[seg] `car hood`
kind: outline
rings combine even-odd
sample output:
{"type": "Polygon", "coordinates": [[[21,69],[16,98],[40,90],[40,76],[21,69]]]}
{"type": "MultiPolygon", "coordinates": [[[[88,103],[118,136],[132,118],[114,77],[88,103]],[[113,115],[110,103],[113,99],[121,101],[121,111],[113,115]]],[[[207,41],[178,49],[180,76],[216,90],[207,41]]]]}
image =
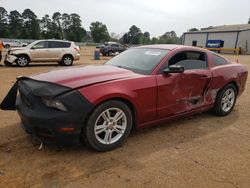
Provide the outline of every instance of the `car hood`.
{"type": "Polygon", "coordinates": [[[7,51],[12,52],[21,50],[25,50],[27,48],[25,47],[16,47],[14,48],[9,48],[9,50],[7,51]]]}
{"type": "Polygon", "coordinates": [[[137,74],[129,70],[124,69],[109,65],[97,65],[95,66],[91,66],[79,67],[60,69],[43,73],[34,75],[31,76],[31,78],[36,80],[55,83],[61,85],[72,88],[73,89],[78,88],[109,81],[127,78],[143,76],[139,74],[137,74]]]}

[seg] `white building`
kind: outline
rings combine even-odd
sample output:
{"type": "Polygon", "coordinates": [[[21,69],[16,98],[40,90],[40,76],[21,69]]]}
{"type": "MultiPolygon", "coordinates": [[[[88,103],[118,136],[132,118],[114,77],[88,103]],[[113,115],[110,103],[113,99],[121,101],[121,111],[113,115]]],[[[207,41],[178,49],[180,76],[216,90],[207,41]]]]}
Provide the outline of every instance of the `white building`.
{"type": "Polygon", "coordinates": [[[228,25],[213,27],[206,28],[199,31],[189,32],[184,33],[183,38],[183,44],[186,45],[193,46],[197,46],[205,48],[220,48],[233,49],[240,48],[241,53],[248,54],[250,54],[250,24],[243,24],[239,25],[228,25]]]}

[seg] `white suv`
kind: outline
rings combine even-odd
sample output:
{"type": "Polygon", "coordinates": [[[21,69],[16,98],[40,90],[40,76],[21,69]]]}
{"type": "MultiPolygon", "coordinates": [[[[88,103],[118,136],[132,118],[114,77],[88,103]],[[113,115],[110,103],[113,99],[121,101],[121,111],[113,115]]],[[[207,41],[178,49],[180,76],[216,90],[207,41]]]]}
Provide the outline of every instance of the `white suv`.
{"type": "Polygon", "coordinates": [[[80,47],[76,46],[74,42],[59,40],[40,40],[32,43],[25,47],[21,48],[11,48],[9,49],[4,62],[6,65],[10,65],[14,63],[14,62],[19,66],[23,66],[21,67],[27,66],[31,62],[57,62],[62,65],[66,66],[70,66],[72,65],[74,60],[79,60],[80,58],[80,47]]]}

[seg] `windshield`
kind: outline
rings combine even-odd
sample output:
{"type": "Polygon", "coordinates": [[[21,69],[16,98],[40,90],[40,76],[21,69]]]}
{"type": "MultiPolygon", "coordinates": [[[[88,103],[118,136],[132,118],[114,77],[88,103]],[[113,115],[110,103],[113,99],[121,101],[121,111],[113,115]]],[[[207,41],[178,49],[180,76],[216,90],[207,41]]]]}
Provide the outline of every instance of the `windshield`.
{"type": "Polygon", "coordinates": [[[30,48],[31,47],[39,41],[35,41],[33,42],[26,46],[26,47],[30,48]]]}
{"type": "Polygon", "coordinates": [[[170,50],[160,49],[138,48],[132,48],[116,56],[107,62],[106,63],[107,65],[111,65],[123,68],[128,69],[137,73],[144,74],[150,74],[153,70],[160,62],[166,55],[169,51],[170,50]]]}

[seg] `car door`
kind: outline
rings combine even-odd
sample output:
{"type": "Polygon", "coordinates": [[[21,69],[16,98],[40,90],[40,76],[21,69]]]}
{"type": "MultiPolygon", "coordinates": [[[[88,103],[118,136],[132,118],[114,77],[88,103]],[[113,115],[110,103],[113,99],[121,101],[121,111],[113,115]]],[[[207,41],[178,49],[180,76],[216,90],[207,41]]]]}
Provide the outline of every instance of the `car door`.
{"type": "Polygon", "coordinates": [[[172,57],[166,64],[167,66],[172,65],[179,65],[184,67],[185,71],[182,73],[167,73],[169,74],[162,73],[156,76],[158,87],[158,97],[157,104],[158,118],[163,118],[176,115],[182,113],[198,108],[204,105],[205,95],[206,90],[211,80],[211,74],[208,68],[207,56],[205,53],[195,52],[181,52],[172,57]]]}
{"type": "Polygon", "coordinates": [[[50,56],[49,52],[48,43],[47,41],[40,41],[30,48],[30,52],[31,60],[34,61],[48,61],[50,60],[50,56]]]}
{"type": "Polygon", "coordinates": [[[64,46],[64,42],[65,43],[67,42],[53,41],[49,41],[49,45],[50,53],[51,60],[56,61],[60,61],[65,50],[64,46]]]}

